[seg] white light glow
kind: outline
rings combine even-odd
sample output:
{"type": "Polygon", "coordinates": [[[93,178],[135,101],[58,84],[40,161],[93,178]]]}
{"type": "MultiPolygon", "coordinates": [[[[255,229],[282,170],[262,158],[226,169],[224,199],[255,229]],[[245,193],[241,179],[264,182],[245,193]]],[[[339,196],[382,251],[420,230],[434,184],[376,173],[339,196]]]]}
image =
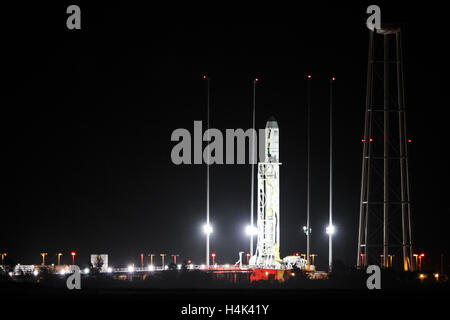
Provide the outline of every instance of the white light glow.
{"type": "Polygon", "coordinates": [[[213,229],[211,225],[207,224],[205,224],[203,228],[204,232],[209,235],[209,234],[213,233],[213,229]]]}
{"type": "Polygon", "coordinates": [[[256,227],[255,226],[247,225],[245,229],[245,233],[249,236],[256,235],[258,231],[256,227]]]}
{"type": "Polygon", "coordinates": [[[65,275],[66,273],[67,272],[63,269],[62,268],[59,272],[60,275],[65,275]]]}
{"type": "Polygon", "coordinates": [[[134,271],[135,270],[133,265],[129,265],[127,269],[129,273],[133,273],[134,271]]]}
{"type": "Polygon", "coordinates": [[[33,272],[34,277],[35,276],[38,276],[39,275],[39,271],[35,269],[33,272]]]}
{"type": "Polygon", "coordinates": [[[108,273],[112,273],[113,270],[112,267],[108,267],[107,270],[108,273]]]}
{"type": "Polygon", "coordinates": [[[89,274],[90,271],[89,268],[85,268],[84,270],[84,274],[89,274]]]}
{"type": "Polygon", "coordinates": [[[334,225],[330,225],[326,227],[326,232],[327,234],[332,235],[335,233],[335,229],[334,225]]]}
{"type": "Polygon", "coordinates": [[[205,269],[205,265],[203,263],[200,267],[201,269],[205,269]]]}
{"type": "Polygon", "coordinates": [[[149,271],[154,271],[155,269],[156,268],[152,265],[149,265],[148,268],[149,271]]]}
{"type": "Polygon", "coordinates": [[[177,269],[181,269],[182,265],[180,264],[178,264],[177,267],[177,269]]]}
{"type": "Polygon", "coordinates": [[[166,266],[165,264],[164,269],[167,270],[168,268],[167,264],[166,266]]]}

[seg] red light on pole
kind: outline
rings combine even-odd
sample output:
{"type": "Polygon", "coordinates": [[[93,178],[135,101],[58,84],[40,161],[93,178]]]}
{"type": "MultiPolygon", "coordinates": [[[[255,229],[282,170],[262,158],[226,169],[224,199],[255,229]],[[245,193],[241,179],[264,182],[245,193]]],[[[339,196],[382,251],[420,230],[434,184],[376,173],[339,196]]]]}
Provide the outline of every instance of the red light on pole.
{"type": "Polygon", "coordinates": [[[424,256],[425,258],[425,254],[423,253],[422,252],[419,256],[419,271],[421,271],[422,270],[421,265],[421,261],[424,256]]]}
{"type": "Polygon", "coordinates": [[[247,260],[247,265],[249,265],[249,261],[250,253],[248,253],[246,254],[247,260]]]}
{"type": "Polygon", "coordinates": [[[215,263],[215,258],[216,254],[215,253],[211,253],[212,258],[213,262],[213,266],[215,263]]]}
{"type": "Polygon", "coordinates": [[[203,75],[203,79],[208,79],[208,76],[207,75],[203,75]]]}
{"type": "Polygon", "coordinates": [[[71,254],[73,262],[73,265],[75,265],[74,261],[76,254],[76,252],[72,251],[71,254]]]}
{"type": "Polygon", "coordinates": [[[373,142],[373,139],[371,138],[370,137],[369,142],[373,142]]]}
{"type": "Polygon", "coordinates": [[[408,139],[407,142],[410,143],[413,141],[410,139],[408,139]]]}
{"type": "Polygon", "coordinates": [[[362,142],[366,142],[366,139],[361,139],[362,142]]]}
{"type": "Polygon", "coordinates": [[[311,74],[308,74],[307,77],[309,79],[313,78],[312,77],[311,74]]]}
{"type": "Polygon", "coordinates": [[[144,257],[144,254],[142,253],[140,254],[141,260],[141,267],[145,266],[144,265],[143,261],[144,257]]]}
{"type": "Polygon", "coordinates": [[[259,82],[259,78],[254,78],[254,82],[257,83],[255,82],[259,82]]]}
{"type": "Polygon", "coordinates": [[[337,79],[334,77],[332,77],[331,80],[334,81],[337,79]]]}

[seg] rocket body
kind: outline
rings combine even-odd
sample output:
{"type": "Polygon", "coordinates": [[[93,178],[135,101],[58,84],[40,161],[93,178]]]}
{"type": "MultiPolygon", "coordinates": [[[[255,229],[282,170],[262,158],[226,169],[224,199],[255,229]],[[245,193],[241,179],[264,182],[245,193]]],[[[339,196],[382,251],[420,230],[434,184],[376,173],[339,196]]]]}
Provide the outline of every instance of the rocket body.
{"type": "Polygon", "coordinates": [[[250,266],[256,268],[281,268],[282,261],[279,256],[280,234],[279,195],[279,131],[278,124],[275,119],[271,118],[266,123],[265,133],[264,156],[263,162],[258,162],[258,207],[257,228],[258,232],[257,239],[257,246],[255,254],[249,261],[250,266]]]}

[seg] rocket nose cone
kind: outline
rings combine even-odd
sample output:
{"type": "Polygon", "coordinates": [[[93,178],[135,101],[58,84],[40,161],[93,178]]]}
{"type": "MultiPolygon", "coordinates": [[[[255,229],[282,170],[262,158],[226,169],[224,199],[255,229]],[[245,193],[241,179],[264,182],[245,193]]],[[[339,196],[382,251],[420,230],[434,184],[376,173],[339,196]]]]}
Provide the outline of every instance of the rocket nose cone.
{"type": "Polygon", "coordinates": [[[266,128],[278,128],[278,124],[276,120],[272,115],[268,120],[266,124],[266,128]]]}

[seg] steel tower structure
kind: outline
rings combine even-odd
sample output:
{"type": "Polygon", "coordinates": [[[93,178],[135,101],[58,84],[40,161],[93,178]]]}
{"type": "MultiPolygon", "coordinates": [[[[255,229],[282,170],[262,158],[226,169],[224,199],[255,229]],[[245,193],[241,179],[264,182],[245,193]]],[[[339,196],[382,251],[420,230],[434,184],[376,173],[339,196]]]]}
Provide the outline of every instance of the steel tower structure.
{"type": "Polygon", "coordinates": [[[404,80],[404,69],[402,47],[402,34],[399,27],[391,26],[383,26],[380,30],[370,31],[364,129],[360,205],[357,263],[357,267],[365,267],[370,264],[379,264],[385,268],[396,266],[405,270],[412,270],[412,240],[408,159],[407,138],[404,80]],[[395,44],[394,50],[390,49],[395,44]]]}
{"type": "Polygon", "coordinates": [[[256,252],[250,259],[249,266],[260,268],[282,268],[282,261],[279,254],[280,234],[279,190],[279,130],[277,121],[272,117],[266,122],[265,134],[264,157],[263,162],[258,162],[258,210],[257,227],[258,231],[256,252]]]}

